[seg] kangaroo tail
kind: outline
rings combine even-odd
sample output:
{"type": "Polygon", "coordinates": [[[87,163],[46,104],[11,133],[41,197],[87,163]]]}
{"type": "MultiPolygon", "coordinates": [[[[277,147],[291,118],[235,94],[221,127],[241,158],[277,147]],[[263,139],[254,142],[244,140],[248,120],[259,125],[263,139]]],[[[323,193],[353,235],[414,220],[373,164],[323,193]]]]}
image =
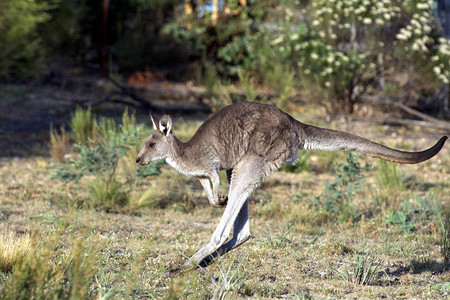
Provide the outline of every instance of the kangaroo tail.
{"type": "Polygon", "coordinates": [[[426,150],[418,152],[408,152],[396,150],[371,141],[362,137],[344,132],[327,129],[306,125],[303,129],[306,134],[304,146],[304,149],[314,149],[335,151],[340,150],[356,151],[357,152],[366,154],[373,157],[404,164],[413,164],[422,162],[431,158],[439,152],[447,139],[447,136],[443,136],[434,146],[426,150]]]}

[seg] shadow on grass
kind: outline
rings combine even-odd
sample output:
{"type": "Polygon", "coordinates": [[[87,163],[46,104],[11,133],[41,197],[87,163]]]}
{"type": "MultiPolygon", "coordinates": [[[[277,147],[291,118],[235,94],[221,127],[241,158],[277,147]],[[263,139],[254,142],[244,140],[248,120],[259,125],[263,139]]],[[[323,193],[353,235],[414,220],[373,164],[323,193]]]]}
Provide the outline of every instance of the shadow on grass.
{"type": "Polygon", "coordinates": [[[427,260],[412,260],[409,265],[404,265],[396,266],[396,269],[392,270],[388,269],[384,272],[390,277],[399,277],[408,274],[420,274],[426,272],[431,272],[434,274],[440,274],[449,270],[450,270],[450,265],[443,262],[439,262],[435,260],[429,259],[427,260]]]}

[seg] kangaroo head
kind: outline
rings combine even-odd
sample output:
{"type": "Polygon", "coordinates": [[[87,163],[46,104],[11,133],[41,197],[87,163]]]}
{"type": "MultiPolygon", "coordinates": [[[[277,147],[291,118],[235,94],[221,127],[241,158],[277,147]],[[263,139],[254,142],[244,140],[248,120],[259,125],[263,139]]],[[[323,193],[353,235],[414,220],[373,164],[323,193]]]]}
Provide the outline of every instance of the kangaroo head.
{"type": "Polygon", "coordinates": [[[171,129],[172,125],[172,121],[169,115],[165,115],[159,120],[151,115],[150,115],[153,125],[155,132],[150,135],[144,142],[142,147],[136,159],[136,163],[142,166],[148,164],[153,161],[161,159],[165,159],[169,154],[171,148],[170,143],[174,138],[171,129]]]}

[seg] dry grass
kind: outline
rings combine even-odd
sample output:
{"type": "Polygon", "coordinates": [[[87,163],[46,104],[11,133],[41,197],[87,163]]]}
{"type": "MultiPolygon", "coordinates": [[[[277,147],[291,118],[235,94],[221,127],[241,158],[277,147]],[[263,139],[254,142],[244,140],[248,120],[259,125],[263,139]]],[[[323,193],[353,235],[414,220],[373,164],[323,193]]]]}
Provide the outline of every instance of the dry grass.
{"type": "Polygon", "coordinates": [[[65,155],[70,151],[70,143],[69,145],[70,137],[66,131],[64,126],[61,126],[59,134],[56,129],[54,129],[52,125],[50,129],[50,134],[49,153],[52,158],[57,162],[63,163],[65,159],[65,155]]]}
{"type": "Polygon", "coordinates": [[[34,251],[32,244],[31,238],[29,234],[18,235],[8,230],[9,231],[4,232],[0,232],[0,272],[11,272],[13,268],[17,266],[28,256],[34,251]]]}
{"type": "MultiPolygon", "coordinates": [[[[447,144],[438,157],[419,165],[398,165],[395,176],[399,181],[401,189],[380,183],[378,168],[366,173],[365,187],[355,195],[353,205],[364,214],[356,221],[332,221],[324,211],[311,205],[311,199],[323,192],[325,182],[334,179],[326,169],[335,161],[344,162],[346,154],[320,152],[310,154],[310,170],[298,174],[277,172],[252,194],[250,206],[251,229],[254,238],[208,267],[209,275],[196,269],[175,277],[166,276],[167,268],[179,265],[208,241],[223,211],[209,206],[199,183],[165,166],[161,175],[148,178],[136,187],[134,203],[148,190],[150,195],[141,201],[153,204],[112,213],[87,209],[73,210],[73,202],[88,195],[86,186],[50,181],[49,158],[0,159],[0,235],[4,236],[12,232],[37,232],[46,250],[35,254],[54,261],[64,283],[77,285],[85,298],[176,298],[191,299],[220,298],[228,299],[243,298],[259,299],[280,298],[355,298],[360,299],[383,298],[410,298],[427,299],[448,297],[450,285],[450,272],[446,267],[439,246],[441,238],[438,220],[434,216],[433,206],[450,204],[450,148],[447,144]],[[343,279],[339,272],[353,272],[358,257],[368,253],[378,267],[366,285],[343,279]],[[72,273],[61,273],[58,264],[72,273]],[[388,215],[392,217],[391,223],[385,222],[388,215]],[[89,254],[85,260],[81,253],[89,254]]],[[[393,146],[409,144],[413,151],[423,149],[437,140],[438,134],[420,130],[396,128],[397,137],[387,137],[392,129],[369,131],[369,125],[356,124],[350,129],[346,124],[336,123],[335,128],[355,132],[393,146]],[[413,136],[427,137],[416,141],[413,136]]],[[[186,127],[175,121],[175,129],[185,140],[200,123],[188,123],[186,127]]],[[[11,286],[14,275],[0,277],[0,291],[11,286]]],[[[52,272],[41,264],[27,270],[35,275],[40,268],[52,272]]],[[[62,289],[68,299],[74,290],[62,289]]],[[[42,292],[56,289],[56,285],[41,290],[35,289],[42,292]]],[[[361,161],[369,161],[376,166],[376,161],[363,157],[361,161]]],[[[15,288],[25,288],[16,282],[15,288]]]]}

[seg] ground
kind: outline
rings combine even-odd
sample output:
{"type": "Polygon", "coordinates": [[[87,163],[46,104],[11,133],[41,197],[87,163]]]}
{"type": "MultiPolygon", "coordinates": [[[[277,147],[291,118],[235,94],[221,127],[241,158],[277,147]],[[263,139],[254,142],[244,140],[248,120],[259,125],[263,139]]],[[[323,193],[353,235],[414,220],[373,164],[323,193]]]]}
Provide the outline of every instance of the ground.
{"type": "MultiPolygon", "coordinates": [[[[46,244],[56,243],[69,254],[81,239],[85,248],[97,254],[91,258],[96,269],[88,283],[90,289],[106,298],[212,298],[338,298],[403,298],[432,299],[448,297],[450,288],[450,272],[444,263],[441,251],[441,227],[437,215],[446,210],[450,202],[450,147],[448,143],[436,157],[420,165],[399,165],[396,169],[397,187],[380,183],[381,168],[376,159],[359,157],[361,164],[368,162],[374,167],[363,173],[364,181],[350,204],[361,214],[342,219],[342,213],[333,213],[314,202],[326,189],[326,182],[331,182],[337,177],[329,173],[328,168],[345,162],[348,153],[311,152],[307,157],[308,167],[298,173],[280,171],[271,176],[251,195],[250,212],[252,239],[237,249],[220,258],[207,268],[209,274],[197,268],[171,277],[167,272],[171,267],[176,267],[208,241],[224,209],[210,207],[199,183],[194,179],[184,176],[167,166],[163,166],[161,175],[149,177],[137,186],[134,195],[137,199],[149,188],[164,189],[169,195],[162,206],[131,206],[115,210],[89,209],[76,207],[77,199],[88,196],[83,186],[51,179],[53,162],[47,151],[49,121],[59,125],[65,123],[74,107],[73,102],[60,99],[80,96],[55,87],[39,87],[38,91],[15,85],[2,88],[1,114],[0,203],[0,234],[11,231],[18,236],[30,233],[46,244]],[[359,282],[355,273],[357,260],[365,257],[367,265],[359,270],[376,272],[365,282],[359,282]]],[[[307,105],[299,108],[291,107],[291,114],[299,120],[321,126],[352,132],[396,148],[413,151],[424,149],[434,144],[446,132],[417,127],[393,127],[361,121],[353,122],[343,119],[325,122],[321,111],[307,105]]],[[[191,135],[200,124],[201,116],[192,120],[178,116],[174,123],[175,133],[185,138],[191,135]]],[[[98,113],[120,115],[121,106],[96,107],[98,113]]],[[[139,122],[144,122],[146,112],[137,111],[139,122]]],[[[0,290],[8,279],[10,275],[3,275],[0,290]]]]}

